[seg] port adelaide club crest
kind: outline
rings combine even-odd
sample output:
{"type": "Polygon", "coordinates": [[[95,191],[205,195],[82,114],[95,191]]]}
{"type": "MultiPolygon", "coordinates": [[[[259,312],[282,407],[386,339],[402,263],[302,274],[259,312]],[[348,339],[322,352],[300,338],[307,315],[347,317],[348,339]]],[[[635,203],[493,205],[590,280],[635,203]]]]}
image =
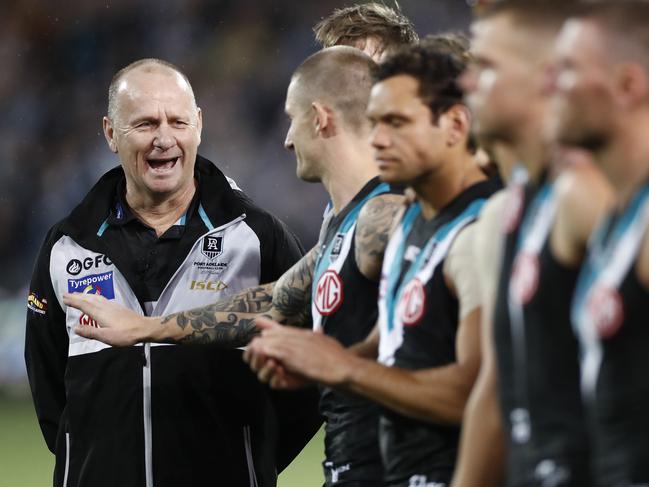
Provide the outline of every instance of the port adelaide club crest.
{"type": "Polygon", "coordinates": [[[222,254],[223,248],[223,236],[207,236],[203,238],[202,247],[202,254],[206,257],[211,260],[222,254]]]}

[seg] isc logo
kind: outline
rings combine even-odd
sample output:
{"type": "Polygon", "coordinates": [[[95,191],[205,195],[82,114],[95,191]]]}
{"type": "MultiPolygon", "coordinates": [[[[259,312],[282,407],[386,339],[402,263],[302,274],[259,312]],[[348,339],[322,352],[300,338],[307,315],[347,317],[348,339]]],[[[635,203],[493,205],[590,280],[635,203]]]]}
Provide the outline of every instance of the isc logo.
{"type": "Polygon", "coordinates": [[[196,290],[215,291],[215,292],[224,290],[228,287],[226,283],[220,280],[216,281],[209,281],[191,280],[190,290],[196,290]]]}

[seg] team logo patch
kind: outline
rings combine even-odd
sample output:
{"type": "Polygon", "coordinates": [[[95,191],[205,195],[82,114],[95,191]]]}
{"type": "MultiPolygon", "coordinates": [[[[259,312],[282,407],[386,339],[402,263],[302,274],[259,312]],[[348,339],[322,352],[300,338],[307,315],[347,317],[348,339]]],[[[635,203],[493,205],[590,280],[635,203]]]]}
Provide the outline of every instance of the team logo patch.
{"type": "Polygon", "coordinates": [[[37,294],[33,291],[28,295],[27,308],[30,310],[39,314],[43,314],[44,315],[47,311],[47,300],[39,298],[37,294]]]}
{"type": "Polygon", "coordinates": [[[74,275],[80,274],[82,270],[89,270],[93,268],[97,268],[103,265],[112,265],[112,261],[105,255],[99,254],[92,257],[87,257],[82,260],[76,259],[72,259],[67,263],[66,270],[69,274],[74,275]]]}
{"type": "Polygon", "coordinates": [[[343,301],[343,284],[339,275],[334,270],[327,270],[320,278],[316,286],[315,301],[316,308],[321,315],[326,316],[334,314],[340,307],[343,301]]]}
{"type": "Polygon", "coordinates": [[[616,334],[622,324],[624,316],[623,305],[622,299],[617,290],[606,286],[599,286],[592,292],[587,304],[587,308],[591,317],[593,325],[599,336],[604,339],[609,338],[616,334]]]}
{"type": "Polygon", "coordinates": [[[211,260],[222,254],[223,244],[223,236],[207,236],[203,238],[201,253],[211,260]]]}
{"type": "Polygon", "coordinates": [[[510,283],[510,295],[518,303],[522,305],[529,303],[536,293],[538,289],[539,277],[539,263],[537,255],[529,252],[522,252],[517,255],[513,265],[510,283]]]}
{"type": "Polygon", "coordinates": [[[107,299],[114,299],[115,295],[114,295],[113,272],[109,271],[104,273],[91,275],[76,279],[68,279],[68,292],[74,293],[73,292],[89,294],[95,294],[104,296],[107,299]]]}
{"type": "Polygon", "coordinates": [[[506,203],[504,210],[504,232],[508,234],[514,231],[518,226],[522,218],[525,195],[524,192],[524,187],[521,185],[513,185],[507,190],[506,203]]]}
{"type": "Polygon", "coordinates": [[[401,311],[403,324],[406,326],[415,326],[421,319],[425,312],[426,299],[424,285],[419,279],[413,279],[406,287],[402,295],[401,302],[401,311]]]}
{"type": "Polygon", "coordinates": [[[81,272],[82,268],[82,264],[80,260],[76,259],[73,259],[68,262],[66,269],[69,274],[73,275],[77,275],[81,272]]]}
{"type": "Polygon", "coordinates": [[[331,261],[335,261],[338,257],[340,255],[344,239],[344,235],[342,234],[337,234],[335,238],[333,243],[332,248],[330,255],[330,259],[331,261]]]}

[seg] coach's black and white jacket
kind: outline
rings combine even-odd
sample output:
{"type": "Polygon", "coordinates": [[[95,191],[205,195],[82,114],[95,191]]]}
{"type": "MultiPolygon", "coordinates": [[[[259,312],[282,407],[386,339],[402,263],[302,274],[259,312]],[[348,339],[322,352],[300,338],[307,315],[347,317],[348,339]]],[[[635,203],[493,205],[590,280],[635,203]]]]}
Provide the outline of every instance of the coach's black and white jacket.
{"type": "MultiPolygon", "coordinates": [[[[144,344],[119,349],[75,335],[73,328],[80,323],[88,324],[89,318],[62,303],[63,291],[98,292],[141,314],[144,308],[128,280],[133,271],[119,266],[129,248],[108,248],[102,237],[124,171],[117,167],[103,176],[77,208],[49,231],[35,267],[28,302],[25,357],[36,410],[47,445],[56,456],[54,487],[87,487],[275,486],[276,472],[289,462],[318,427],[316,391],[294,395],[277,395],[260,384],[241,360],[241,351],[204,346],[179,346],[144,344]]],[[[251,286],[275,280],[301,256],[301,246],[278,220],[257,207],[210,162],[198,156],[196,164],[201,226],[187,255],[148,314],[162,315],[210,303],[251,286]],[[212,292],[196,292],[196,282],[213,282],[212,292]]]]}

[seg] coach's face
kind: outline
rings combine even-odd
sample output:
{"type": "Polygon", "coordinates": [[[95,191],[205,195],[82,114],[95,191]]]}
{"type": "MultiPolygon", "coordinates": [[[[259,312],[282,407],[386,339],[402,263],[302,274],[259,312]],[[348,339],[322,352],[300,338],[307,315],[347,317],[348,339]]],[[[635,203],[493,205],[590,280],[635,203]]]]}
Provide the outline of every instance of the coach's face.
{"type": "Polygon", "coordinates": [[[190,86],[179,74],[169,68],[153,66],[150,70],[139,68],[125,74],[118,86],[115,120],[104,117],[104,132],[110,148],[119,155],[126,176],[127,193],[159,200],[167,198],[184,191],[193,183],[194,168],[202,127],[201,111],[196,106],[190,86]]]}
{"type": "Polygon", "coordinates": [[[436,169],[442,162],[446,153],[449,134],[444,122],[445,115],[441,116],[436,124],[430,109],[419,96],[419,81],[408,75],[397,75],[376,83],[371,90],[367,113],[372,126],[371,143],[375,151],[375,158],[382,181],[415,185],[436,169]]]}
{"type": "Polygon", "coordinates": [[[293,78],[288,88],[285,106],[285,111],[291,122],[285,138],[285,148],[295,153],[297,165],[296,172],[298,178],[310,182],[319,182],[322,176],[319,164],[320,149],[316,113],[311,105],[306,99],[299,78],[293,78]]]}
{"type": "Polygon", "coordinates": [[[616,112],[613,97],[613,78],[614,64],[608,61],[604,33],[591,21],[573,19],[566,22],[557,40],[555,62],[551,84],[551,89],[554,95],[553,105],[554,135],[561,144],[583,147],[587,149],[596,149],[605,144],[612,130],[613,120],[616,112]]]}
{"type": "Polygon", "coordinates": [[[525,48],[530,36],[515,27],[507,14],[501,14],[475,22],[472,26],[472,46],[471,50],[474,60],[459,80],[466,94],[466,101],[473,114],[473,131],[479,137],[485,140],[510,142],[516,131],[520,129],[532,115],[531,110],[542,91],[541,69],[531,65],[526,58],[525,48]]]}

